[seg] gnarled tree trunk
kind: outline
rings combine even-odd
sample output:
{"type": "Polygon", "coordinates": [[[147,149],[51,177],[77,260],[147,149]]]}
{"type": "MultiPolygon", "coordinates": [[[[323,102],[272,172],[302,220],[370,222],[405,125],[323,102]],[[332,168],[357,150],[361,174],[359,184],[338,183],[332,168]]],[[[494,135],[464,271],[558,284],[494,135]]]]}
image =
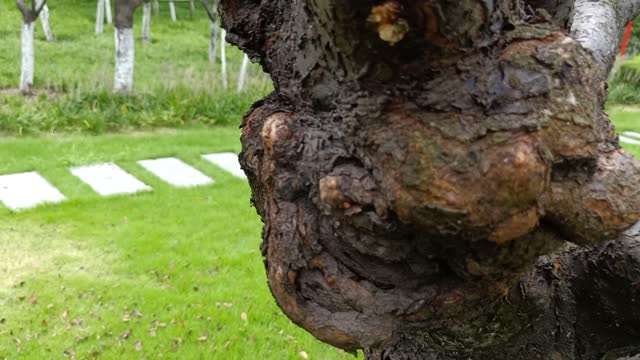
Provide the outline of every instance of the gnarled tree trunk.
{"type": "Polygon", "coordinates": [[[448,0],[345,0],[261,1],[222,0],[220,7],[227,38],[260,62],[274,80],[275,92],[254,106],[243,122],[241,161],[253,189],[253,202],[265,224],[263,249],[270,287],[282,310],[295,322],[323,341],[348,350],[364,349],[368,359],[552,359],[592,360],[640,354],[640,227],[628,231],[640,218],[640,162],[619,148],[615,130],[602,109],[606,98],[605,80],[614,59],[618,36],[625,23],[640,11],[640,1],[448,0]]]}

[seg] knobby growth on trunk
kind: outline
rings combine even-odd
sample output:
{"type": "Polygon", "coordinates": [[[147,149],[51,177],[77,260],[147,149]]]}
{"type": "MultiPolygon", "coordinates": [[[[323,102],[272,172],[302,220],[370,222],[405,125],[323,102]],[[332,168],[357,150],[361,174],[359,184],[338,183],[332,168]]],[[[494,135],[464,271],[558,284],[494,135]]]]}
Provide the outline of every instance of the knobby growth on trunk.
{"type": "Polygon", "coordinates": [[[115,62],[114,91],[118,93],[129,93],[133,90],[135,55],[135,50],[133,26],[133,19],[136,8],[142,4],[143,0],[115,0],[115,47],[116,53],[115,62]]]}
{"type": "Polygon", "coordinates": [[[285,314],[321,340],[349,351],[363,348],[368,359],[598,359],[640,354],[640,225],[629,231],[640,218],[640,163],[619,147],[614,128],[602,109],[606,99],[606,77],[612,65],[623,25],[640,12],[639,0],[377,0],[269,0],[221,0],[220,9],[228,40],[243,49],[271,75],[276,91],[253,107],[243,122],[241,163],[249,178],[255,205],[265,224],[263,247],[270,288],[285,314]]]}
{"type": "Polygon", "coordinates": [[[35,23],[46,4],[46,0],[40,2],[36,0],[32,0],[29,7],[23,0],[16,0],[16,4],[23,17],[23,22],[21,36],[21,76],[19,89],[24,94],[31,93],[34,80],[35,55],[34,42],[34,33],[35,23]]]}

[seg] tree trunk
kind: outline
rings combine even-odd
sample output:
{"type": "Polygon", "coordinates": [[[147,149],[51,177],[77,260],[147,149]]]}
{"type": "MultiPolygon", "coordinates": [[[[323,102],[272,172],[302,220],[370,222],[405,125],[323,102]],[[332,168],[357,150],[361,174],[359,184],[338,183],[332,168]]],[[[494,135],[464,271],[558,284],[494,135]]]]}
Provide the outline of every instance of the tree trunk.
{"type": "Polygon", "coordinates": [[[176,14],[175,5],[173,0],[170,0],[169,3],[170,11],[170,15],[173,22],[177,21],[176,14]]]}
{"type": "Polygon", "coordinates": [[[363,349],[368,359],[505,359],[599,360],[640,354],[640,225],[628,231],[640,218],[640,162],[620,149],[614,129],[603,110],[606,94],[605,80],[615,56],[611,52],[626,21],[640,12],[640,1],[447,0],[261,1],[221,0],[220,9],[229,40],[259,61],[274,81],[275,93],[255,104],[243,121],[241,162],[253,191],[252,201],[265,224],[263,249],[269,285],[281,309],[295,322],[321,340],[349,351],[363,349]]]}
{"type": "Polygon", "coordinates": [[[221,72],[222,81],[223,89],[228,89],[227,63],[226,60],[226,31],[223,29],[221,32],[220,46],[221,72]]]}
{"type": "Polygon", "coordinates": [[[104,18],[105,18],[104,14],[105,4],[104,5],[105,0],[98,0],[97,4],[96,19],[96,23],[95,30],[96,34],[102,34],[104,31],[104,18]]]}
{"type": "Polygon", "coordinates": [[[159,2],[158,0],[153,0],[154,4],[154,12],[156,17],[159,16],[160,9],[159,2]]]}
{"type": "Polygon", "coordinates": [[[244,85],[246,80],[247,71],[249,62],[249,56],[245,54],[243,57],[243,59],[241,67],[239,74],[237,88],[237,93],[242,93],[244,89],[244,85]]]}
{"type": "Polygon", "coordinates": [[[110,0],[104,0],[105,11],[106,19],[107,24],[112,24],[112,16],[111,5],[110,0]]]}
{"type": "Polygon", "coordinates": [[[195,10],[195,1],[193,0],[189,0],[190,10],[190,18],[192,19],[194,18],[195,10]]]}
{"type": "Polygon", "coordinates": [[[23,94],[31,93],[34,81],[34,65],[35,61],[34,46],[34,33],[35,21],[28,22],[24,22],[22,26],[21,41],[21,67],[20,90],[23,94]]]}
{"type": "MultiPolygon", "coordinates": [[[[48,42],[52,42],[55,41],[55,38],[52,31],[49,20],[49,10],[47,5],[44,5],[42,11],[40,15],[40,20],[45,37],[48,42]]],[[[39,1],[40,4],[43,1],[39,1]]]]}
{"type": "Polygon", "coordinates": [[[135,58],[134,35],[132,28],[116,28],[115,39],[116,56],[115,69],[114,91],[118,93],[129,93],[133,90],[134,70],[135,58]]]}
{"type": "Polygon", "coordinates": [[[143,7],[142,30],[143,45],[144,44],[146,45],[151,43],[151,1],[145,1],[143,7]]]}
{"type": "Polygon", "coordinates": [[[211,26],[210,36],[209,57],[209,62],[213,64],[215,64],[216,60],[217,48],[217,38],[218,26],[216,21],[212,21],[210,22],[211,26]]]}

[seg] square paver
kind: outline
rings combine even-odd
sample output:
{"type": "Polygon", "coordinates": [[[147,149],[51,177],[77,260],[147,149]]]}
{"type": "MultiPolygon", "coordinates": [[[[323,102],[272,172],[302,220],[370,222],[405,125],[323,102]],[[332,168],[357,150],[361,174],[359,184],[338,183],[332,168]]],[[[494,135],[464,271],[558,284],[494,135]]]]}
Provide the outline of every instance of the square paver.
{"type": "Polygon", "coordinates": [[[56,203],[65,200],[64,195],[37,172],[20,173],[0,176],[0,200],[9,208],[13,210],[18,210],[30,208],[46,203],[56,203]]]}
{"type": "Polygon", "coordinates": [[[640,139],[635,139],[621,135],[619,136],[620,142],[633,145],[640,145],[640,139]]]}
{"type": "Polygon", "coordinates": [[[151,188],[113,163],[103,163],[71,168],[71,173],[89,185],[94,191],[103,196],[108,196],[122,194],[132,194],[141,191],[149,191],[151,188]]]}
{"type": "Polygon", "coordinates": [[[218,166],[224,170],[239,178],[247,178],[244,172],[241,168],[238,159],[238,155],[233,153],[219,153],[217,154],[211,154],[203,155],[202,157],[207,160],[218,166]]]}
{"type": "Polygon", "coordinates": [[[631,131],[627,131],[623,132],[623,135],[634,138],[639,139],[640,139],[640,133],[631,131]]]}
{"type": "Polygon", "coordinates": [[[161,159],[144,160],[138,161],[139,164],[152,173],[161,179],[170,184],[177,187],[182,187],[186,188],[211,184],[214,182],[212,179],[193,167],[176,158],[159,158],[161,159]]]}

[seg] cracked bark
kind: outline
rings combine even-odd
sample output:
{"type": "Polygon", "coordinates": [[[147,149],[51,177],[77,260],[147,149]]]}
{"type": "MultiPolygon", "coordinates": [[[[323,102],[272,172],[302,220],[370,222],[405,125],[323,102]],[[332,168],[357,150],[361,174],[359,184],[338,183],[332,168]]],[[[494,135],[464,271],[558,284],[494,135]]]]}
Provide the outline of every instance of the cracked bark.
{"type": "Polygon", "coordinates": [[[280,307],[295,322],[321,340],[349,351],[363,349],[368,359],[613,359],[640,354],[640,226],[633,227],[640,217],[640,162],[620,149],[614,129],[603,110],[606,94],[605,78],[614,56],[611,51],[625,22],[640,11],[637,1],[386,0],[269,1],[221,0],[220,9],[228,40],[243,49],[271,75],[276,91],[253,107],[243,121],[241,162],[251,184],[253,203],[265,223],[263,249],[270,288],[280,307]]]}

